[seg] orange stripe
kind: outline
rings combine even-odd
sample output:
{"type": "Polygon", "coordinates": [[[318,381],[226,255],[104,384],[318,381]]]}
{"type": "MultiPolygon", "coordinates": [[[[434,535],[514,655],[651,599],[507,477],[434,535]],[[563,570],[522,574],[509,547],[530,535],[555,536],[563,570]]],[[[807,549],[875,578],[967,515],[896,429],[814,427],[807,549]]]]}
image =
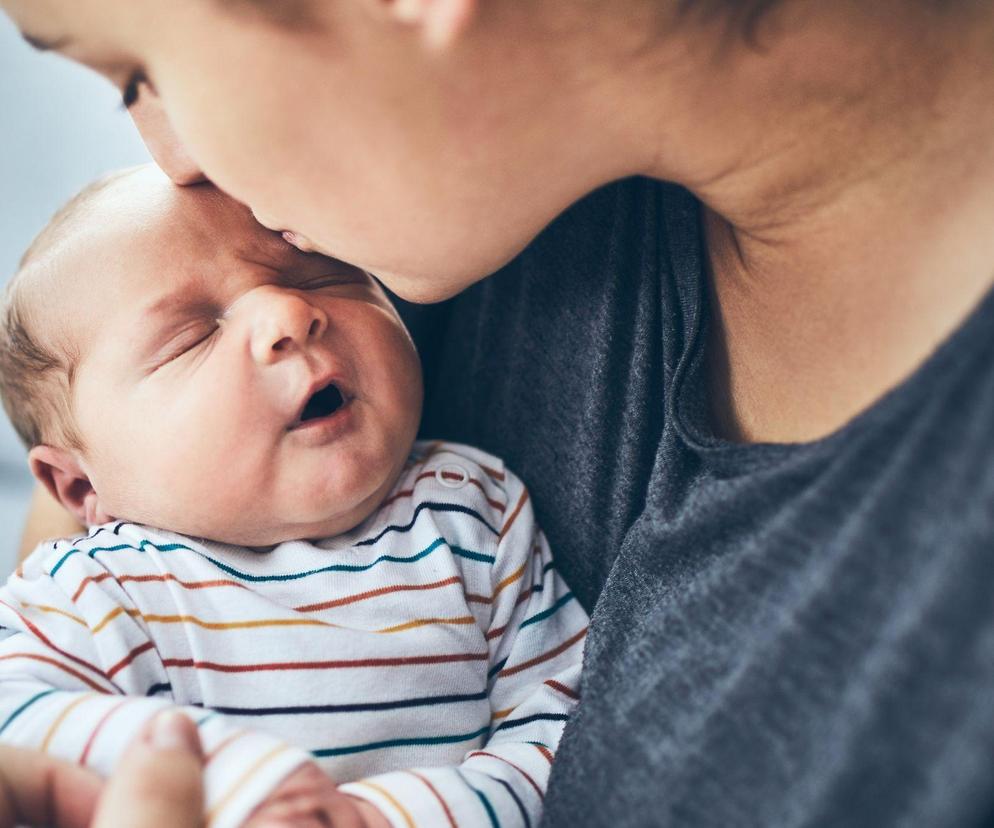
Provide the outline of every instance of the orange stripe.
{"type": "Polygon", "coordinates": [[[500,671],[497,676],[504,677],[514,675],[553,658],[568,649],[574,644],[583,639],[587,632],[587,628],[584,629],[555,648],[517,666],[500,671]]]}
{"type": "Polygon", "coordinates": [[[86,694],[75,699],[57,716],[50,726],[40,746],[41,752],[47,753],[52,740],[55,734],[64,721],[75,708],[92,698],[91,694],[86,694]]]}
{"type": "Polygon", "coordinates": [[[388,790],[378,784],[365,780],[357,780],[354,784],[361,785],[372,789],[376,791],[388,801],[402,816],[409,828],[417,828],[412,816],[388,790]]]}
{"type": "Polygon", "coordinates": [[[504,472],[496,470],[481,464],[477,464],[485,473],[493,479],[499,482],[503,482],[505,480],[505,476],[504,472]]]}
{"type": "Polygon", "coordinates": [[[286,746],[281,745],[274,748],[262,756],[247,769],[242,774],[224,796],[220,798],[214,807],[206,814],[206,818],[208,826],[212,825],[216,819],[218,814],[237,793],[247,780],[261,768],[280,754],[291,750],[286,746]]]}
{"type": "Polygon", "coordinates": [[[547,685],[570,698],[577,701],[580,699],[580,695],[568,687],[555,680],[550,679],[543,683],[547,685]]]}
{"type": "Polygon", "coordinates": [[[504,538],[517,518],[529,497],[528,489],[523,489],[521,496],[512,513],[502,528],[499,535],[499,540],[504,538]]]}
{"type": "Polygon", "coordinates": [[[98,623],[92,627],[92,632],[95,634],[99,633],[108,623],[120,615],[125,614],[134,617],[139,614],[137,610],[128,610],[123,607],[118,606],[112,610],[102,619],[98,623]]]}
{"type": "Polygon", "coordinates": [[[205,756],[204,761],[205,765],[213,760],[217,755],[231,744],[241,738],[247,735],[248,731],[238,731],[231,734],[218,743],[210,753],[205,756]]]}
{"type": "Polygon", "coordinates": [[[551,751],[544,745],[539,744],[535,744],[536,749],[542,754],[547,761],[551,764],[553,763],[554,757],[551,751]]]}
{"type": "Polygon", "coordinates": [[[498,583],[493,594],[493,600],[497,597],[503,589],[521,579],[525,572],[527,566],[527,562],[517,570],[498,583]]]}
{"type": "Polygon", "coordinates": [[[504,718],[510,714],[515,708],[509,708],[493,712],[491,717],[491,721],[504,718]]]}
{"type": "Polygon", "coordinates": [[[471,616],[451,618],[429,618],[414,620],[375,631],[378,633],[392,633],[429,625],[466,625],[475,623],[475,619],[471,616]]]}
{"type": "Polygon", "coordinates": [[[31,653],[14,653],[0,656],[0,661],[17,658],[25,658],[44,662],[52,665],[60,669],[78,679],[98,692],[109,696],[112,693],[84,675],[53,658],[31,653]]]}
{"type": "Polygon", "coordinates": [[[229,622],[210,622],[191,615],[168,615],[144,614],[137,610],[118,607],[107,614],[92,630],[94,634],[100,632],[112,620],[123,613],[134,618],[138,618],[151,623],[190,623],[205,629],[223,630],[266,627],[297,626],[332,626],[324,622],[314,619],[264,619],[229,622]]]}
{"type": "Polygon", "coordinates": [[[500,760],[513,768],[521,774],[531,785],[538,795],[540,799],[544,800],[544,792],[529,774],[525,770],[502,756],[485,751],[474,751],[469,754],[470,757],[475,756],[484,756],[500,760]]]}
{"type": "Polygon", "coordinates": [[[126,699],[119,702],[104,713],[94,728],[86,742],[78,760],[78,765],[85,766],[88,756],[98,734],[101,730],[108,719],[116,712],[128,703],[129,699],[126,699]]]}
{"type": "Polygon", "coordinates": [[[429,779],[417,771],[411,770],[406,771],[416,777],[425,784],[425,785],[434,796],[442,808],[449,822],[450,828],[458,828],[456,821],[447,804],[429,779]]]}
{"type": "Polygon", "coordinates": [[[58,608],[45,605],[22,603],[22,607],[26,608],[31,608],[40,610],[44,612],[57,614],[65,617],[88,629],[88,626],[84,619],[58,608]]]}
{"type": "Polygon", "coordinates": [[[300,612],[316,611],[344,605],[396,592],[430,590],[456,584],[461,584],[461,580],[457,575],[443,580],[425,584],[402,584],[384,587],[324,602],[299,606],[293,609],[300,612]]]}

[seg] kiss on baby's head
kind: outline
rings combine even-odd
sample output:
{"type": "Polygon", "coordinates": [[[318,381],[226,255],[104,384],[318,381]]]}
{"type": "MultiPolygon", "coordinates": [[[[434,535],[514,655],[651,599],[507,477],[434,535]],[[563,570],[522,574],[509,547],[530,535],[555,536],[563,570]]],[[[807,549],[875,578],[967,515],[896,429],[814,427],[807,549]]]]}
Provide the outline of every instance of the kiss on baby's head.
{"type": "Polygon", "coordinates": [[[0,388],[7,411],[28,448],[31,470],[77,518],[90,525],[120,518],[235,544],[261,546],[291,539],[331,536],[356,526],[377,508],[397,478],[416,435],[422,396],[419,362],[410,338],[384,292],[365,272],[333,259],[301,252],[256,223],[249,211],[209,185],[177,188],[152,166],[116,174],[90,187],[63,209],[30,248],[7,292],[0,321],[0,388]]]}

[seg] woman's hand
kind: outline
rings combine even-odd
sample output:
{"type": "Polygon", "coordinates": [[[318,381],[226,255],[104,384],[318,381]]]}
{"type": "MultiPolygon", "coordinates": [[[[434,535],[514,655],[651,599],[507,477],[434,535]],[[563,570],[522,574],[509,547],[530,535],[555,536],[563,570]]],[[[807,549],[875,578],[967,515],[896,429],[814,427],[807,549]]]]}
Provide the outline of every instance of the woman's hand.
{"type": "Polygon", "coordinates": [[[192,721],[179,713],[164,713],[152,720],[123,756],[113,776],[106,781],[87,769],[51,758],[43,753],[0,745],[0,828],[20,826],[53,826],[57,828],[155,828],[165,825],[181,828],[197,828],[203,821],[202,754],[196,727],[192,721]]]}

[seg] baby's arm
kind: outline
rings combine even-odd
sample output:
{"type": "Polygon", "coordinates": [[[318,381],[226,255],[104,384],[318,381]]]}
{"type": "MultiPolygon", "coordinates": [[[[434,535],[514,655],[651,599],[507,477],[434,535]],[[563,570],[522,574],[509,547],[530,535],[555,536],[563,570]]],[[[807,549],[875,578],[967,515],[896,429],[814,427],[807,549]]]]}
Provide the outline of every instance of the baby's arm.
{"type": "Polygon", "coordinates": [[[506,476],[507,507],[492,577],[490,622],[485,632],[489,648],[489,690],[491,721],[487,742],[481,749],[469,752],[460,765],[391,772],[340,786],[343,791],[369,800],[388,816],[394,828],[408,828],[412,825],[452,826],[465,825],[537,826],[551,765],[565,723],[578,700],[582,647],[589,619],[554,569],[548,544],[536,525],[527,492],[517,478],[506,476]]]}
{"type": "Polygon", "coordinates": [[[86,554],[61,555],[51,545],[34,554],[0,591],[0,741],[36,749],[92,768],[105,776],[111,772],[130,741],[155,713],[173,706],[197,722],[206,757],[205,780],[207,819],[210,826],[237,826],[289,773],[310,759],[309,754],[268,735],[239,728],[221,715],[199,708],[174,706],[168,697],[169,676],[144,622],[114,577],[86,554]]]}

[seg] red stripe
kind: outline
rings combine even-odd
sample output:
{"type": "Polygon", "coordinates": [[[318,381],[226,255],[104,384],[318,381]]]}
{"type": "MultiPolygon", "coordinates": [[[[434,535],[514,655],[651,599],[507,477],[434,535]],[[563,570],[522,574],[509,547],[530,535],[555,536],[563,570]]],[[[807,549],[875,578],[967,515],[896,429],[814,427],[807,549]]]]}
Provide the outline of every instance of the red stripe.
{"type": "MultiPolygon", "coordinates": [[[[117,582],[121,584],[129,582],[143,583],[152,582],[173,582],[188,590],[230,586],[245,589],[244,584],[228,579],[217,579],[205,581],[184,581],[171,574],[158,574],[154,575],[121,575],[116,578],[117,582]]],[[[90,583],[97,583],[114,576],[109,573],[101,573],[100,575],[88,577],[82,581],[72,599],[74,603],[90,583]]]]}
{"type": "Polygon", "coordinates": [[[296,611],[304,612],[320,610],[356,602],[379,596],[396,592],[430,590],[456,584],[461,584],[461,579],[457,575],[443,580],[425,584],[403,584],[385,587],[324,602],[294,607],[296,611]]]}
{"type": "Polygon", "coordinates": [[[503,539],[511,528],[522,509],[529,498],[529,494],[527,489],[523,489],[522,493],[511,515],[501,530],[499,535],[499,539],[503,539]]]}
{"type": "Polygon", "coordinates": [[[109,709],[100,719],[85,744],[82,752],[78,760],[79,765],[84,766],[96,737],[108,719],[126,704],[128,699],[121,701],[109,709]]]}
{"type": "MultiPolygon", "coordinates": [[[[17,615],[29,630],[35,635],[37,639],[43,643],[49,648],[63,656],[72,662],[88,669],[100,676],[106,678],[110,679],[110,674],[105,673],[95,665],[89,662],[79,658],[58,647],[42,633],[40,629],[20,613],[4,601],[0,600],[0,604],[5,606],[17,615]]],[[[104,690],[101,692],[108,692],[104,690]]]]}
{"type": "Polygon", "coordinates": [[[149,641],[137,647],[131,651],[108,671],[108,676],[112,676],[127,666],[138,656],[154,647],[153,643],[149,641]]]}
{"type": "Polygon", "coordinates": [[[579,700],[580,696],[570,688],[557,681],[551,679],[546,681],[543,683],[574,700],[579,700]]]}
{"type": "Polygon", "coordinates": [[[0,656],[0,661],[16,658],[25,658],[39,661],[50,664],[73,676],[98,692],[107,695],[111,695],[111,692],[94,682],[84,675],[53,658],[32,653],[14,653],[0,656]]]}
{"type": "Polygon", "coordinates": [[[500,671],[497,676],[503,677],[514,675],[536,665],[553,658],[568,649],[574,644],[582,639],[587,634],[587,628],[584,629],[555,648],[517,666],[500,671]]]}
{"type": "Polygon", "coordinates": [[[458,828],[457,824],[452,813],[444,800],[436,789],[432,784],[425,776],[418,772],[413,770],[406,771],[416,777],[425,784],[441,806],[449,822],[450,828],[458,828]]]}
{"type": "Polygon", "coordinates": [[[485,661],[489,658],[487,654],[464,653],[435,656],[423,656],[304,662],[287,662],[248,664],[222,664],[214,662],[191,659],[163,659],[162,664],[167,667],[186,667],[230,673],[323,669],[405,666],[472,661],[485,661]]]}
{"type": "Polygon", "coordinates": [[[539,751],[546,759],[551,765],[553,763],[554,757],[552,753],[546,746],[539,744],[535,744],[535,746],[539,751]]]}
{"type": "Polygon", "coordinates": [[[521,774],[532,786],[540,798],[544,800],[544,792],[529,774],[519,766],[501,756],[485,751],[474,751],[469,754],[470,757],[475,756],[485,756],[500,760],[513,768],[521,774]]]}

